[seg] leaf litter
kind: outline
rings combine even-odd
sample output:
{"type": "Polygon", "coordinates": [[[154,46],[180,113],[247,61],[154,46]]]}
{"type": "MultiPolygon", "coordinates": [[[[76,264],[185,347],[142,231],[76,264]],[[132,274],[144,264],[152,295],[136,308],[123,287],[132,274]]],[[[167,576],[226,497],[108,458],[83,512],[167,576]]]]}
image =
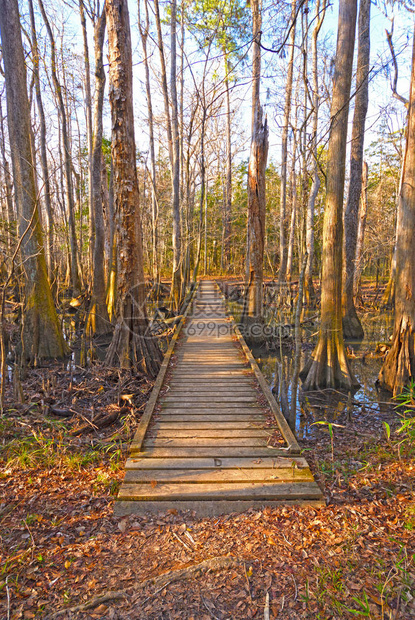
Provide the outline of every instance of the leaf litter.
{"type": "Polygon", "coordinates": [[[283,620],[310,619],[328,620],[360,618],[409,620],[415,617],[415,541],[414,456],[408,446],[398,450],[393,427],[390,439],[380,432],[368,433],[368,417],[354,418],[352,429],[336,427],[333,459],[329,434],[320,427],[301,444],[327,499],[327,505],[321,508],[302,506],[280,506],[211,518],[197,518],[191,511],[180,513],[173,509],[155,516],[114,518],[113,506],[128,448],[152,386],[145,378],[108,370],[78,370],[71,378],[57,367],[29,370],[23,389],[29,402],[17,405],[8,393],[8,409],[1,419],[0,519],[0,617],[12,620],[34,618],[184,619],[188,620],[268,618],[283,620]],[[109,426],[91,425],[97,411],[118,412],[109,426]],[[71,417],[52,416],[51,406],[73,409],[71,417]],[[83,425],[89,426],[78,434],[73,431],[83,425]]]}

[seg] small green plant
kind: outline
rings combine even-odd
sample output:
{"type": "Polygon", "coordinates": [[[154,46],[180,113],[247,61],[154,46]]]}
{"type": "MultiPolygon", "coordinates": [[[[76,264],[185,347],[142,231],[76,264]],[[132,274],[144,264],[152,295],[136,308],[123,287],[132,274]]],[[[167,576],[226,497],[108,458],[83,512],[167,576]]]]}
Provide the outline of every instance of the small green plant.
{"type": "Polygon", "coordinates": [[[391,435],[391,430],[390,426],[387,422],[383,421],[383,426],[386,438],[388,442],[389,443],[390,443],[391,435]]]}
{"type": "Polygon", "coordinates": [[[331,443],[331,452],[332,462],[334,462],[334,433],[333,428],[336,427],[340,428],[344,428],[344,426],[330,422],[322,420],[321,420],[313,423],[313,424],[317,424],[327,426],[330,437],[331,443]]]}
{"type": "Polygon", "coordinates": [[[415,505],[411,505],[406,508],[405,513],[405,526],[404,524],[405,529],[411,531],[415,530],[415,505]]]}
{"type": "Polygon", "coordinates": [[[29,514],[25,516],[24,523],[29,526],[33,524],[37,519],[37,515],[33,514],[29,514]]]}
{"type": "Polygon", "coordinates": [[[397,430],[397,434],[401,436],[402,439],[397,443],[399,454],[401,453],[401,448],[404,447],[412,454],[415,450],[415,381],[411,380],[410,384],[405,388],[403,389],[402,393],[395,396],[395,400],[399,403],[397,407],[400,411],[402,407],[404,412],[398,411],[402,419],[401,425],[397,430]]]}
{"type": "Polygon", "coordinates": [[[350,608],[346,608],[347,611],[357,616],[370,617],[371,613],[368,598],[365,592],[363,594],[363,598],[357,597],[352,597],[352,600],[358,605],[362,608],[358,610],[350,608]]]}

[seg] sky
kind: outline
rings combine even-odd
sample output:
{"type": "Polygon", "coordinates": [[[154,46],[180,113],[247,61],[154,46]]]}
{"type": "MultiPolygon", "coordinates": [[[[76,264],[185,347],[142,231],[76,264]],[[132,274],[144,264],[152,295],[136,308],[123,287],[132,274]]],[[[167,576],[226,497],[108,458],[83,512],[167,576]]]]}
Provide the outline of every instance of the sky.
{"type": "MultiPolygon", "coordinates": [[[[385,35],[385,28],[391,29],[391,22],[376,6],[372,5],[371,28],[371,66],[370,101],[367,122],[366,146],[376,138],[381,120],[386,118],[392,129],[396,129],[405,122],[405,109],[403,104],[391,98],[390,77],[387,73],[391,58],[385,35]]],[[[268,117],[270,129],[270,141],[269,158],[278,165],[281,151],[281,133],[284,81],[288,54],[277,55],[263,50],[261,99],[268,117]]],[[[137,25],[137,2],[129,0],[133,49],[134,77],[134,101],[137,147],[143,151],[148,149],[147,137],[146,106],[141,45],[137,25]]],[[[398,92],[408,96],[412,41],[413,15],[395,4],[393,9],[389,8],[390,17],[394,17],[394,43],[399,66],[398,92]]],[[[237,159],[246,159],[249,153],[251,101],[250,60],[251,51],[248,45],[245,70],[233,92],[232,107],[235,111],[235,124],[240,135],[237,159]]],[[[46,0],[47,11],[55,15],[54,24],[60,29],[60,13],[66,14],[66,40],[75,55],[82,55],[82,37],[80,29],[78,12],[74,9],[70,10],[62,4],[46,0]]],[[[264,0],[263,35],[262,40],[265,46],[274,49],[285,36],[287,21],[279,18],[272,0],[264,0]]],[[[329,68],[334,55],[337,29],[338,1],[328,7],[320,37],[321,57],[320,67],[325,62],[329,68]]],[[[154,108],[161,111],[163,107],[160,89],[153,81],[154,108]]],[[[106,96],[104,133],[110,138],[110,120],[108,98],[106,96]]],[[[157,72],[158,62],[158,50],[153,50],[149,41],[151,61],[157,72]]],[[[189,35],[185,38],[189,42],[188,53],[193,60],[197,53],[189,35]]],[[[89,28],[89,45],[91,58],[93,55],[92,28],[89,28]]],[[[321,111],[322,119],[330,113],[327,104],[321,111]]],[[[84,121],[82,108],[77,112],[82,128],[84,121]]],[[[310,3],[309,20],[313,15],[313,7],[310,3]]],[[[198,71],[195,65],[193,69],[197,80],[198,71]]],[[[169,39],[166,35],[166,50],[169,46],[169,39]]],[[[186,86],[191,81],[187,73],[186,86]]],[[[352,99],[350,115],[351,121],[353,109],[352,99]]],[[[26,8],[22,2],[22,12],[26,8]]],[[[216,65],[222,64],[219,58],[216,65]]],[[[161,144],[166,144],[162,137],[161,144]]]]}

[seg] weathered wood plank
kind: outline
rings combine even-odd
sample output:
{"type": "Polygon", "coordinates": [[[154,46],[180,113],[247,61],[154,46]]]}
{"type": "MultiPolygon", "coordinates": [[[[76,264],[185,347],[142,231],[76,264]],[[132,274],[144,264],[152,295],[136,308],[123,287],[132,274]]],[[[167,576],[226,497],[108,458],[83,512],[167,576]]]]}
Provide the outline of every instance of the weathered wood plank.
{"type": "MultiPolygon", "coordinates": [[[[194,399],[196,396],[198,400],[204,399],[209,401],[212,397],[212,390],[214,390],[214,398],[222,402],[226,402],[229,398],[230,390],[217,390],[213,387],[210,389],[202,389],[196,382],[193,387],[187,387],[186,389],[170,388],[166,395],[170,399],[175,398],[180,399],[194,399]]],[[[235,398],[248,400],[250,401],[257,398],[253,388],[235,388],[230,389],[234,399],[235,398]]]]}
{"type": "Polygon", "coordinates": [[[180,412],[186,414],[195,413],[208,414],[209,412],[214,413],[227,412],[242,413],[256,413],[263,412],[256,402],[234,403],[213,402],[209,403],[196,401],[192,403],[188,402],[184,402],[182,403],[177,400],[173,403],[160,403],[160,414],[164,414],[166,412],[176,413],[180,412]]]}
{"type": "Polygon", "coordinates": [[[132,469],[136,468],[145,469],[166,469],[170,468],[175,469],[210,469],[218,467],[229,469],[235,468],[260,469],[286,469],[286,467],[300,469],[309,469],[307,461],[302,457],[277,456],[272,458],[268,457],[261,458],[237,457],[209,458],[205,457],[193,458],[151,458],[133,457],[128,459],[126,463],[126,469],[132,469]]]}
{"type": "Polygon", "coordinates": [[[263,414],[255,415],[248,415],[237,413],[231,415],[226,413],[212,414],[206,414],[202,412],[198,414],[193,412],[190,414],[173,414],[166,412],[156,415],[154,419],[161,422],[171,423],[182,422],[193,422],[197,425],[203,421],[206,423],[219,423],[217,422],[242,424],[250,422],[254,423],[257,422],[265,422],[266,419],[263,414]]]}
{"type": "Polygon", "coordinates": [[[254,386],[249,384],[245,385],[223,386],[216,386],[213,382],[209,385],[202,384],[197,381],[192,382],[192,383],[180,386],[174,385],[170,385],[166,395],[175,392],[185,395],[188,392],[192,397],[196,390],[199,393],[206,392],[212,396],[212,390],[219,395],[223,395],[229,397],[229,395],[234,393],[241,396],[257,394],[254,386]]]}
{"type": "MultiPolygon", "coordinates": [[[[138,442],[132,441],[130,457],[126,466],[127,472],[116,507],[117,514],[124,514],[184,507],[196,509],[199,514],[218,514],[225,509],[234,511],[256,505],[302,502],[320,504],[322,496],[304,459],[298,456],[298,447],[289,428],[287,436],[292,450],[284,443],[276,447],[266,445],[277,429],[268,426],[269,409],[262,406],[261,392],[269,401],[258,375],[259,371],[238,333],[236,338],[232,319],[225,317],[226,306],[215,284],[203,282],[193,304],[193,314],[183,330],[168,388],[154,409],[151,426],[147,428],[144,440],[142,435],[138,434],[138,442]]],[[[284,435],[284,422],[275,418],[284,435]]],[[[277,405],[267,402],[274,415],[277,405]]]]}
{"type": "Polygon", "coordinates": [[[233,457],[249,457],[255,459],[259,459],[264,457],[288,455],[289,453],[287,448],[261,447],[254,446],[250,447],[235,447],[231,446],[225,447],[212,446],[206,447],[154,447],[148,446],[142,451],[136,448],[134,442],[131,446],[131,456],[136,456],[152,458],[190,458],[192,459],[202,457],[212,458],[233,457]]]}
{"type": "Polygon", "coordinates": [[[143,446],[146,450],[153,447],[187,447],[191,448],[206,447],[219,447],[230,448],[234,446],[239,447],[254,446],[263,447],[267,446],[266,440],[262,437],[251,436],[245,437],[218,437],[220,438],[208,437],[158,437],[154,438],[150,437],[146,437],[143,446]]]}
{"type": "Polygon", "coordinates": [[[241,438],[263,438],[267,439],[272,435],[273,431],[253,426],[247,429],[232,428],[220,427],[220,430],[214,428],[200,429],[183,429],[175,428],[166,429],[165,426],[161,429],[152,426],[149,430],[145,442],[145,446],[148,439],[154,439],[158,440],[166,438],[175,440],[184,438],[189,439],[193,438],[195,439],[214,438],[225,439],[225,440],[241,438]]]}
{"type": "MultiPolygon", "coordinates": [[[[192,300],[191,298],[183,316],[180,322],[177,326],[164,358],[150,397],[147,403],[134,437],[134,443],[137,445],[143,441],[158,399],[170,361],[174,348],[189,311],[192,306],[192,300]]],[[[193,292],[193,297],[197,290],[197,283],[193,292]]]]}
{"type": "MultiPolygon", "coordinates": [[[[192,500],[188,501],[179,499],[174,502],[174,509],[178,511],[193,511],[200,517],[215,517],[219,515],[230,513],[241,513],[250,509],[259,510],[267,507],[274,508],[281,505],[298,507],[305,506],[313,506],[317,508],[323,506],[325,502],[321,496],[319,499],[292,499],[288,498],[268,500],[253,500],[252,498],[248,500],[208,500],[198,501],[192,500]]],[[[116,501],[114,505],[114,514],[119,517],[126,516],[133,514],[140,515],[157,515],[172,509],[172,504],[171,500],[163,501],[130,501],[125,500],[123,501],[116,501]]]]}
{"type": "Polygon", "coordinates": [[[278,483],[274,482],[258,484],[252,483],[223,483],[205,484],[189,483],[175,484],[161,483],[154,486],[147,483],[135,483],[125,484],[121,487],[118,498],[127,500],[150,499],[154,501],[161,500],[212,500],[235,499],[239,500],[260,499],[281,499],[285,498],[294,499],[321,499],[321,491],[315,482],[284,482],[278,483]]]}
{"type": "Polygon", "coordinates": [[[256,422],[254,421],[243,421],[243,420],[227,422],[223,421],[220,418],[215,421],[205,421],[205,420],[181,422],[169,421],[164,421],[153,423],[149,430],[149,434],[157,430],[158,437],[160,432],[168,431],[169,433],[177,431],[205,431],[226,432],[230,430],[240,431],[242,430],[247,431],[255,429],[264,429],[265,419],[256,422]]]}
{"type": "MultiPolygon", "coordinates": [[[[232,405],[229,402],[229,396],[219,395],[210,395],[208,404],[206,401],[206,397],[199,397],[197,393],[184,397],[176,397],[170,396],[168,392],[167,394],[162,400],[163,405],[175,404],[181,407],[195,406],[201,404],[209,406],[214,404],[227,405],[232,405]]],[[[232,404],[236,406],[242,403],[257,403],[257,397],[256,393],[251,395],[243,396],[232,396],[232,404]]]]}
{"type": "Polygon", "coordinates": [[[152,470],[130,469],[126,472],[125,483],[168,483],[172,484],[177,483],[191,483],[206,484],[222,482],[227,483],[266,482],[290,482],[292,483],[313,481],[313,477],[309,469],[299,470],[292,468],[266,469],[262,468],[252,469],[246,469],[242,468],[234,469],[225,469],[221,468],[213,469],[178,469],[152,470]]]}

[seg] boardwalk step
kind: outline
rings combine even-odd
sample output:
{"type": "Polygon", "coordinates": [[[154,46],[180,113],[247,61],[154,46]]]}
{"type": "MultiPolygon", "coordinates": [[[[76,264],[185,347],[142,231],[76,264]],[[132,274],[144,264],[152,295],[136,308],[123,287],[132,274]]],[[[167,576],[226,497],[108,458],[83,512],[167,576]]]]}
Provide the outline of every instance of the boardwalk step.
{"type": "Polygon", "coordinates": [[[188,458],[193,459],[201,457],[210,458],[237,457],[248,457],[254,459],[260,459],[265,457],[287,455],[288,453],[287,449],[270,447],[263,448],[254,446],[250,447],[192,447],[155,447],[147,446],[143,452],[132,443],[131,448],[131,456],[136,455],[155,458],[188,458]]]}
{"type": "Polygon", "coordinates": [[[140,470],[142,469],[129,469],[126,474],[125,479],[125,483],[162,483],[179,484],[183,483],[208,484],[220,482],[229,483],[241,483],[264,482],[270,483],[289,482],[293,483],[300,482],[313,482],[313,477],[309,469],[301,470],[298,471],[292,468],[278,469],[245,469],[241,468],[235,469],[201,469],[194,468],[190,469],[140,470]]]}
{"type": "Polygon", "coordinates": [[[308,469],[308,462],[302,457],[286,457],[276,456],[263,458],[226,457],[218,459],[210,458],[197,458],[193,459],[179,458],[149,458],[133,457],[127,460],[126,465],[126,469],[165,469],[169,468],[176,469],[210,469],[220,467],[228,470],[233,469],[246,468],[252,470],[257,468],[262,469],[266,468],[271,470],[293,468],[299,470],[308,469]]]}
{"type": "Polygon", "coordinates": [[[304,458],[300,457],[298,445],[286,422],[282,417],[265,381],[237,329],[226,315],[226,307],[215,283],[202,282],[179,344],[177,340],[182,321],[175,335],[131,446],[130,457],[126,464],[126,474],[114,509],[117,515],[185,509],[194,510],[201,517],[268,505],[303,503],[317,505],[322,503],[322,495],[304,458]],[[167,368],[174,347],[175,357],[166,376],[167,368]]]}
{"type": "Polygon", "coordinates": [[[136,501],[150,499],[154,501],[165,500],[222,500],[235,499],[239,500],[266,499],[321,499],[321,491],[315,482],[284,482],[278,483],[274,482],[260,484],[246,482],[242,483],[235,482],[207,483],[202,484],[192,483],[181,483],[174,484],[162,483],[155,485],[148,483],[127,483],[122,486],[119,493],[119,499],[136,501]]]}

